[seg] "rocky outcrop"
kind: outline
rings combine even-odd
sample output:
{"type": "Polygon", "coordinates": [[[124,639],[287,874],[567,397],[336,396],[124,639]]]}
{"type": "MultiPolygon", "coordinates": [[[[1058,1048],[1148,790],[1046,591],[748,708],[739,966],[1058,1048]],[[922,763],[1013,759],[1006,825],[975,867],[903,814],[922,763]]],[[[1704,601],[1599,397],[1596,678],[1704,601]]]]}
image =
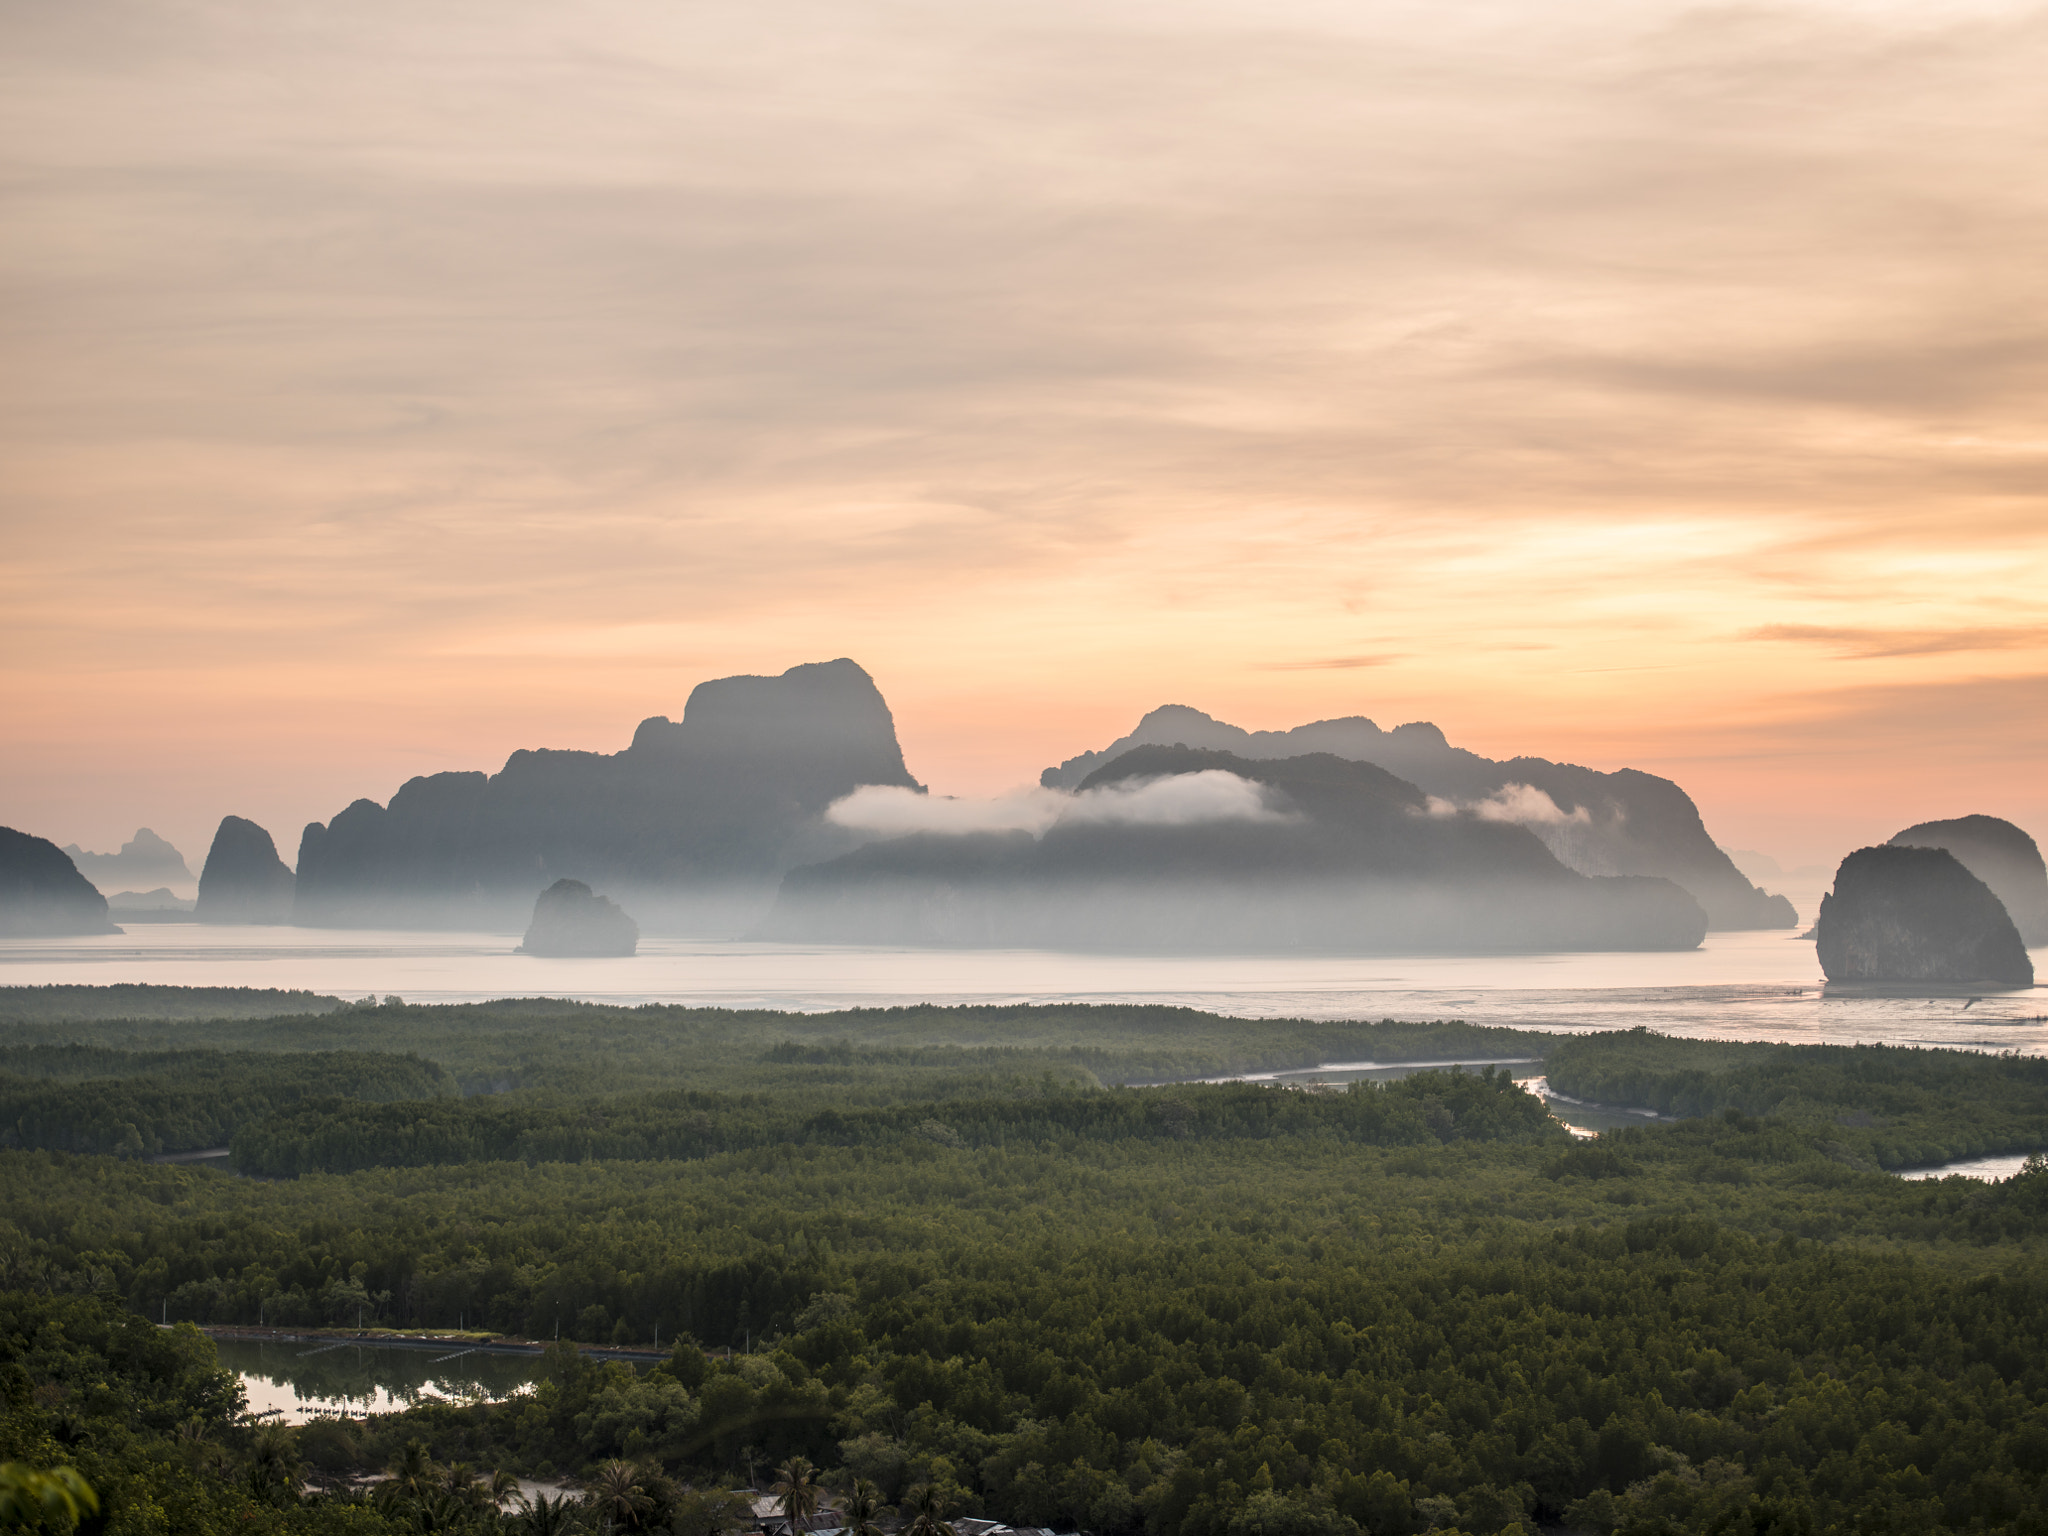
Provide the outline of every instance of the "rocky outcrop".
{"type": "Polygon", "coordinates": [[[1952,854],[1940,848],[1887,845],[1860,849],[1849,855],[1838,869],[1832,892],[1823,897],[1815,932],[1819,961],[1829,982],[1916,985],[2031,986],[2034,970],[2017,930],[1999,898],[1952,854]]]}
{"type": "Polygon", "coordinates": [[[81,873],[101,890],[120,888],[143,889],[154,886],[191,886],[194,878],[178,849],[144,826],[114,854],[91,853],[72,843],[63,849],[81,873]]]}
{"type": "Polygon", "coordinates": [[[802,941],[1016,946],[1139,952],[1273,952],[1393,953],[1694,948],[1705,934],[1706,916],[1684,889],[1651,877],[1585,877],[1563,866],[1528,828],[1431,804],[1419,789],[1376,766],[1321,753],[1263,762],[1183,746],[1136,749],[1088,776],[1070,807],[1045,833],[922,834],[880,842],[786,876],[763,936],[802,941]],[[1226,795],[1183,793],[1176,787],[1237,790],[1226,795]],[[1201,803],[1236,809],[1204,816],[1201,803]]]}
{"type": "Polygon", "coordinates": [[[196,917],[201,923],[249,923],[280,924],[290,922],[295,884],[292,870],[279,859],[271,834],[254,822],[232,815],[223,818],[214,838],[198,883],[196,917]]]}
{"type": "Polygon", "coordinates": [[[449,772],[411,780],[385,805],[360,799],[326,823],[307,826],[299,850],[297,922],[322,925],[510,926],[524,919],[534,887],[566,876],[617,891],[641,910],[667,916],[699,901],[712,914],[750,900],[763,909],[784,869],[857,846],[858,836],[823,821],[826,806],[865,783],[920,788],[907,772],[888,707],[869,676],[851,660],[797,666],[777,677],[733,677],[702,683],[692,692],[679,723],[660,716],[641,722],[628,749],[616,754],[548,750],[515,752],[499,773],[449,772]]]}
{"type": "Polygon", "coordinates": [[[109,919],[107,902],[61,848],[47,839],[0,826],[0,936],[24,937],[114,934],[121,932],[109,919]]]}
{"type": "Polygon", "coordinates": [[[595,893],[582,881],[565,878],[555,882],[537,898],[532,921],[517,952],[546,957],[622,957],[636,954],[639,927],[615,902],[595,893]]]}
{"type": "Polygon", "coordinates": [[[2048,868],[2034,839],[2013,823],[1987,815],[1975,814],[1955,819],[1922,823],[1905,829],[1889,840],[1892,845],[1942,848],[1948,851],[1998,896],[2027,946],[2048,946],[2048,868]]]}
{"type": "Polygon", "coordinates": [[[1668,879],[1686,888],[1708,914],[1710,928],[1724,930],[1789,928],[1797,925],[1791,902],[1753,886],[1707,833],[1695,804],[1675,782],[1631,769],[1606,772],[1526,756],[1498,762],[1450,745],[1437,726],[1418,722],[1384,730],[1364,716],[1325,720],[1284,731],[1247,731],[1185,706],[1168,705],[1149,712],[1130,734],[1099,752],[1086,752],[1042,773],[1041,784],[1054,788],[1075,788],[1093,771],[1138,746],[1184,744],[1262,761],[1320,752],[1379,766],[1433,796],[1484,814],[1527,825],[1565,865],[1585,875],[1642,875],[1668,879]]]}

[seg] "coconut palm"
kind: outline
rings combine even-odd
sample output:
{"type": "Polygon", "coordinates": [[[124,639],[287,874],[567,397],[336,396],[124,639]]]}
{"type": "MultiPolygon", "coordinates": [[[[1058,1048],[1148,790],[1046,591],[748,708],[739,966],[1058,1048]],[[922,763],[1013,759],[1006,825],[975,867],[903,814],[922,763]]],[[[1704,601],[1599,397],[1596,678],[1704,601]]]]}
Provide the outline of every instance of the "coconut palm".
{"type": "Polygon", "coordinates": [[[777,1480],[769,1490],[787,1520],[789,1536],[800,1536],[803,1522],[816,1513],[819,1505],[820,1491],[817,1484],[818,1469],[803,1456],[794,1456],[777,1471],[777,1480]]]}
{"type": "Polygon", "coordinates": [[[602,1520],[617,1528],[637,1530],[654,1505],[641,1483],[639,1469],[631,1462],[615,1459],[601,1464],[591,1485],[588,1503],[602,1520]]]}
{"type": "Polygon", "coordinates": [[[211,1440],[211,1427],[195,1414],[183,1421],[174,1431],[173,1440],[184,1460],[194,1472],[205,1471],[221,1476],[227,1470],[228,1460],[225,1449],[211,1440]]]}
{"type": "Polygon", "coordinates": [[[889,1509],[882,1497],[880,1489],[869,1479],[856,1478],[844,1502],[843,1512],[847,1536],[884,1536],[878,1518],[889,1509]]]}
{"type": "Polygon", "coordinates": [[[415,1439],[408,1442],[394,1457],[388,1466],[390,1476],[379,1488],[379,1497],[388,1502],[407,1500],[422,1500],[441,1483],[441,1473],[424,1441],[415,1439]]]}
{"type": "Polygon", "coordinates": [[[491,1509],[502,1509],[507,1500],[517,1494],[519,1485],[515,1475],[499,1467],[494,1470],[487,1485],[480,1485],[484,1501],[491,1509]]]}
{"type": "Polygon", "coordinates": [[[949,1513],[946,1503],[938,1489],[927,1482],[912,1488],[906,1495],[901,1508],[912,1516],[905,1529],[904,1536],[958,1536],[945,1517],[949,1513]]]}
{"type": "Polygon", "coordinates": [[[536,1493],[531,1499],[523,1501],[523,1507],[514,1522],[514,1528],[524,1536],[565,1536],[572,1528],[575,1513],[566,1495],[559,1495],[551,1501],[544,1493],[536,1493]]]}
{"type": "Polygon", "coordinates": [[[443,1533],[475,1528],[477,1512],[473,1506],[460,1496],[444,1488],[437,1488],[407,1506],[406,1515],[412,1530],[421,1533],[443,1533]]]}
{"type": "Polygon", "coordinates": [[[294,1502],[300,1493],[302,1478],[299,1455],[292,1432],[282,1425],[267,1424],[258,1429],[252,1441],[246,1476],[250,1493],[263,1502],[284,1505],[294,1502]]]}

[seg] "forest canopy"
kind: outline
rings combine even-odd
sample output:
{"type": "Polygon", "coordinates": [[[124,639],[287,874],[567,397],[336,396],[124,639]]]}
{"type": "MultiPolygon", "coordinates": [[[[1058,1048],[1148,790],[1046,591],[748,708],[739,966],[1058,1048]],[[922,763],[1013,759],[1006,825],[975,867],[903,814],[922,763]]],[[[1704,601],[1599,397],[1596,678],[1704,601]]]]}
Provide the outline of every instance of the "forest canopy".
{"type": "Polygon", "coordinates": [[[923,1488],[954,1513],[1121,1536],[1377,1536],[1435,1531],[2048,1531],[2048,1168],[1993,1186],[1957,1178],[1910,1184],[1879,1170],[1908,1154],[2048,1150],[2048,1089],[2036,1060],[1960,1052],[1725,1045],[1626,1032],[1558,1038],[1446,1025],[1247,1022],[1162,1010],[888,1010],[810,1017],[524,1003],[196,1021],[54,1019],[13,1031],[0,1063],[19,1092],[212,1092],[237,1115],[234,1172],[35,1147],[0,1152],[0,1283],[13,1292],[0,1351],[19,1375],[0,1456],[98,1470],[117,1511],[179,1498],[200,1529],[361,1529],[420,1529],[423,1508],[353,1501],[331,1480],[415,1457],[531,1476],[641,1478],[643,1525],[707,1535],[736,1512],[711,1500],[797,1456],[900,1502],[923,1488]],[[216,1453],[184,1455],[121,1331],[157,1318],[202,1371],[206,1326],[255,1322],[304,1328],[378,1326],[561,1339],[536,1390],[494,1405],[431,1404],[263,1442],[220,1395],[186,1409],[216,1453]],[[1125,1085],[1320,1061],[1520,1063],[1408,1071],[1307,1091],[1244,1083],[1125,1085]],[[1515,1080],[1542,1071],[1563,1091],[1685,1118],[1576,1141],[1515,1080]],[[125,1416],[123,1464],[159,1468],[146,1488],[85,1455],[61,1426],[98,1411],[125,1416]],[[668,1352],[652,1370],[584,1360],[569,1343],[653,1345],[668,1352]],[[301,1470],[288,1499],[249,1493],[289,1449],[301,1470]],[[275,1104],[240,1098],[268,1072],[307,1091],[275,1104]],[[95,1368],[126,1383],[112,1399],[80,1386],[95,1368]],[[414,1097],[385,1092],[410,1071],[435,1083],[414,1097]],[[580,1047],[586,1057],[560,1082],[545,1073],[580,1047]]]}

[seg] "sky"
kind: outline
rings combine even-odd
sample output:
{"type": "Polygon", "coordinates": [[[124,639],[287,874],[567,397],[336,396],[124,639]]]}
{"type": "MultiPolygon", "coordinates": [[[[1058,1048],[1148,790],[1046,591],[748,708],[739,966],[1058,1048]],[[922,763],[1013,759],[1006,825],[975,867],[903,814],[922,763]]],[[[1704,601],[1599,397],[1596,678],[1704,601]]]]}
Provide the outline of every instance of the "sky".
{"type": "Polygon", "coordinates": [[[2048,8],[2010,4],[1293,0],[655,3],[0,0],[0,822],[106,851],[146,823],[198,859],[221,814],[260,820],[292,858],[301,824],[440,768],[495,768],[516,747],[619,748],[702,679],[851,655],[889,698],[912,771],[943,794],[995,794],[1177,702],[1253,729],[1342,715],[1437,722],[1459,746],[1666,773],[1690,790],[1722,846],[1825,862],[1914,821],[1984,810],[2048,831],[2048,8]]]}

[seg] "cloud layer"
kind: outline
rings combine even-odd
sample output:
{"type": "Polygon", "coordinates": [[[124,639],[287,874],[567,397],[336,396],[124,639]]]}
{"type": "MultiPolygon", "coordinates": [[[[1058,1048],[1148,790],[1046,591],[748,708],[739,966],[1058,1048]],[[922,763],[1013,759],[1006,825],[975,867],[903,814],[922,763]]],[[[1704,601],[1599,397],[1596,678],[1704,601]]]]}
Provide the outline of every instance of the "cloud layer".
{"type": "Polygon", "coordinates": [[[1481,819],[1508,822],[1536,827],[1560,827],[1568,825],[1590,825],[1590,811],[1584,806],[1577,806],[1567,815],[1544,790],[1522,783],[1508,783],[1490,795],[1473,802],[1459,802],[1435,796],[1428,797],[1427,810],[1431,816],[1451,816],[1468,810],[1481,819]]]}
{"type": "Polygon", "coordinates": [[[1290,819],[1289,812],[1273,803],[1265,787],[1224,770],[1205,770],[1197,773],[1116,782],[1075,793],[1038,789],[987,799],[929,796],[892,786],[864,786],[829,806],[826,819],[844,827],[886,835],[928,832],[952,834],[997,831],[1026,831],[1037,837],[1056,824],[1180,826],[1220,822],[1281,822],[1290,819]]]}
{"type": "Polygon", "coordinates": [[[1959,688],[2020,700],[2048,673],[2048,327],[2039,318],[2039,251],[2048,245],[2048,11],[2028,4],[1337,3],[1319,0],[992,4],[451,0],[438,4],[112,0],[0,15],[0,455],[0,705],[7,816],[100,847],[145,821],[191,843],[229,809],[289,828],[422,770],[495,764],[516,745],[612,747],[701,678],[851,653],[877,674],[922,776],[984,792],[1108,738],[1170,698],[1267,728],[1343,713],[1436,720],[1464,745],[1670,771],[1701,795],[1724,838],[1778,847],[1798,796],[1843,839],[1889,834],[1945,792],[2023,820],[2048,818],[2036,738],[2022,720],[1962,767],[1910,727],[1959,688]],[[1819,762],[1806,722],[1871,723],[1819,762]]]}

